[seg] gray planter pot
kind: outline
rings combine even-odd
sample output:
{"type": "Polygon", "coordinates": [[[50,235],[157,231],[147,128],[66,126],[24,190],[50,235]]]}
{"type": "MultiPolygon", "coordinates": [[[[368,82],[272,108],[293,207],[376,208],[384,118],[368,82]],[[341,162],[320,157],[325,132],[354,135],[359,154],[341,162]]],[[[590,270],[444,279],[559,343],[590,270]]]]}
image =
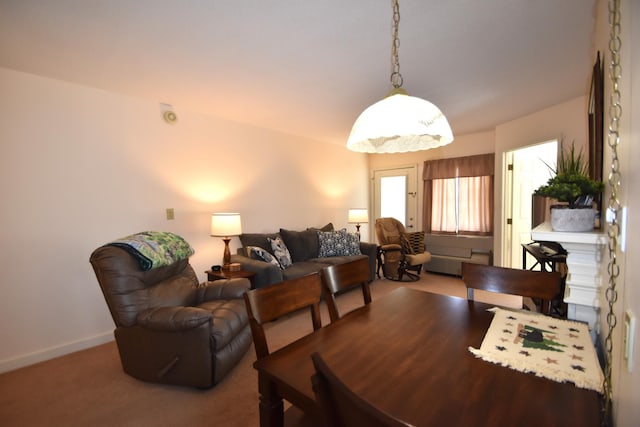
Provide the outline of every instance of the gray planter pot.
{"type": "Polygon", "coordinates": [[[592,208],[575,208],[571,209],[566,207],[557,207],[551,206],[551,226],[553,231],[570,232],[585,232],[594,230],[595,219],[597,211],[592,208]]]}

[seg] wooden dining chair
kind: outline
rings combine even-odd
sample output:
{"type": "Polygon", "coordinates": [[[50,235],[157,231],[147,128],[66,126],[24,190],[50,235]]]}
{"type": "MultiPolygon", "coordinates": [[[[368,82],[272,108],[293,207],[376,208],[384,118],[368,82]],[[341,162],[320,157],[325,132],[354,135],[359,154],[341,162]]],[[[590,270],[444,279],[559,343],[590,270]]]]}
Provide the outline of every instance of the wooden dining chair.
{"type": "Polygon", "coordinates": [[[314,273],[309,275],[260,288],[247,291],[244,295],[245,304],[247,308],[257,359],[261,359],[269,354],[269,350],[263,325],[283,316],[306,308],[310,310],[313,329],[316,330],[322,327],[319,305],[322,293],[322,287],[319,273],[314,273]]]}
{"type": "Polygon", "coordinates": [[[370,274],[369,271],[369,262],[368,258],[362,258],[357,260],[342,264],[329,266],[322,269],[320,273],[321,275],[323,291],[329,312],[331,323],[340,318],[337,306],[336,298],[336,294],[359,285],[362,291],[365,305],[371,303],[371,295],[369,285],[370,274]]]}
{"type": "MultiPolygon", "coordinates": [[[[254,343],[257,360],[265,357],[270,353],[264,329],[264,325],[288,314],[307,308],[310,312],[313,330],[319,330],[322,326],[319,305],[321,300],[322,288],[319,272],[260,288],[247,291],[244,296],[254,343]]],[[[318,423],[296,406],[291,406],[284,413],[284,425],[294,427],[315,427],[318,423]]]]}
{"type": "Polygon", "coordinates": [[[376,407],[352,391],[328,366],[319,353],[314,352],[311,356],[315,369],[315,373],[311,379],[316,399],[324,415],[324,426],[331,427],[365,426],[370,427],[406,427],[412,425],[396,418],[376,407]]]}
{"type": "Polygon", "coordinates": [[[560,293],[562,280],[560,272],[533,271],[469,263],[462,263],[462,279],[467,289],[467,296],[469,300],[473,300],[473,290],[478,289],[493,292],[516,295],[542,300],[541,306],[542,313],[550,314],[552,300],[560,293]]]}

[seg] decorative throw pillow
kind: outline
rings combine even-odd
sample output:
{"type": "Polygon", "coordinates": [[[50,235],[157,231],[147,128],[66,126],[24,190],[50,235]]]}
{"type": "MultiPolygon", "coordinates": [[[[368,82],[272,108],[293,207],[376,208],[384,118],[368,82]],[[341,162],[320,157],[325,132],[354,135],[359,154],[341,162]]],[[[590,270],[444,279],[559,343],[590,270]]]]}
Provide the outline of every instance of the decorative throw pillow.
{"type": "Polygon", "coordinates": [[[318,255],[318,250],[319,246],[317,233],[313,230],[297,231],[286,230],[281,228],[280,230],[280,234],[291,255],[292,262],[296,262],[305,261],[311,258],[316,258],[318,255]]]}
{"type": "Polygon", "coordinates": [[[270,264],[272,264],[280,268],[281,267],[277,259],[263,248],[255,246],[249,246],[247,249],[251,258],[262,260],[270,264]]]}
{"type": "Polygon", "coordinates": [[[401,243],[403,247],[403,252],[410,254],[419,254],[425,252],[424,243],[424,232],[412,232],[410,233],[402,233],[401,239],[401,243]]]}
{"type": "MultiPolygon", "coordinates": [[[[244,233],[239,236],[241,243],[243,248],[247,248],[250,246],[254,246],[262,248],[273,255],[271,246],[268,240],[268,238],[274,239],[280,235],[277,233],[244,233]]],[[[249,254],[249,250],[245,249],[247,254],[249,254]]]]}
{"type": "Polygon", "coordinates": [[[353,255],[361,255],[360,244],[360,237],[355,233],[349,233],[344,229],[344,233],[346,236],[346,242],[345,251],[344,255],[348,256],[353,255]]]}
{"type": "Polygon", "coordinates": [[[319,228],[315,227],[311,227],[307,228],[307,230],[322,231],[326,232],[329,231],[334,231],[334,228],[333,223],[330,222],[324,226],[319,228]]]}
{"type": "Polygon", "coordinates": [[[326,232],[318,231],[319,247],[319,257],[344,256],[357,255],[361,254],[358,236],[354,233],[348,233],[345,228],[343,230],[326,232]]]}
{"type": "Polygon", "coordinates": [[[280,265],[281,269],[285,269],[291,265],[292,261],[290,253],[284,242],[281,237],[276,237],[275,239],[267,238],[270,244],[275,257],[280,265]]]}

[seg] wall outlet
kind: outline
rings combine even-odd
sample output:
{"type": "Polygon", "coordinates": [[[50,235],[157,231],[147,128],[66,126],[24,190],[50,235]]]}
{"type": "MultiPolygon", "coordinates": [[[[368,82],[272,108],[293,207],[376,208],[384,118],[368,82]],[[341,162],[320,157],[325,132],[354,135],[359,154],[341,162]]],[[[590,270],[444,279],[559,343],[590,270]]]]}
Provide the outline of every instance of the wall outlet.
{"type": "Polygon", "coordinates": [[[166,211],[166,219],[169,220],[173,220],[175,219],[174,208],[167,208],[166,211]]]}
{"type": "Polygon", "coordinates": [[[633,355],[635,336],[635,328],[636,320],[635,316],[631,310],[626,310],[624,316],[624,334],[623,338],[624,342],[624,359],[626,363],[628,372],[632,372],[633,364],[633,355]]]}

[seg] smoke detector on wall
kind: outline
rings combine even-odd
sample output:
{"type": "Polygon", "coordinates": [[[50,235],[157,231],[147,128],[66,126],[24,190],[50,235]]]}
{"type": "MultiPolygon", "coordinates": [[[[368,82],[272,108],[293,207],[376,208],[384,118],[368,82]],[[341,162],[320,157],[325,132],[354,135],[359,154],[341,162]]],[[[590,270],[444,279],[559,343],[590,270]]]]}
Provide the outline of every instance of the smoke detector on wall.
{"type": "Polygon", "coordinates": [[[173,111],[173,107],[169,104],[161,103],[160,105],[162,113],[162,116],[165,122],[169,124],[175,124],[177,121],[177,114],[173,111]]]}

